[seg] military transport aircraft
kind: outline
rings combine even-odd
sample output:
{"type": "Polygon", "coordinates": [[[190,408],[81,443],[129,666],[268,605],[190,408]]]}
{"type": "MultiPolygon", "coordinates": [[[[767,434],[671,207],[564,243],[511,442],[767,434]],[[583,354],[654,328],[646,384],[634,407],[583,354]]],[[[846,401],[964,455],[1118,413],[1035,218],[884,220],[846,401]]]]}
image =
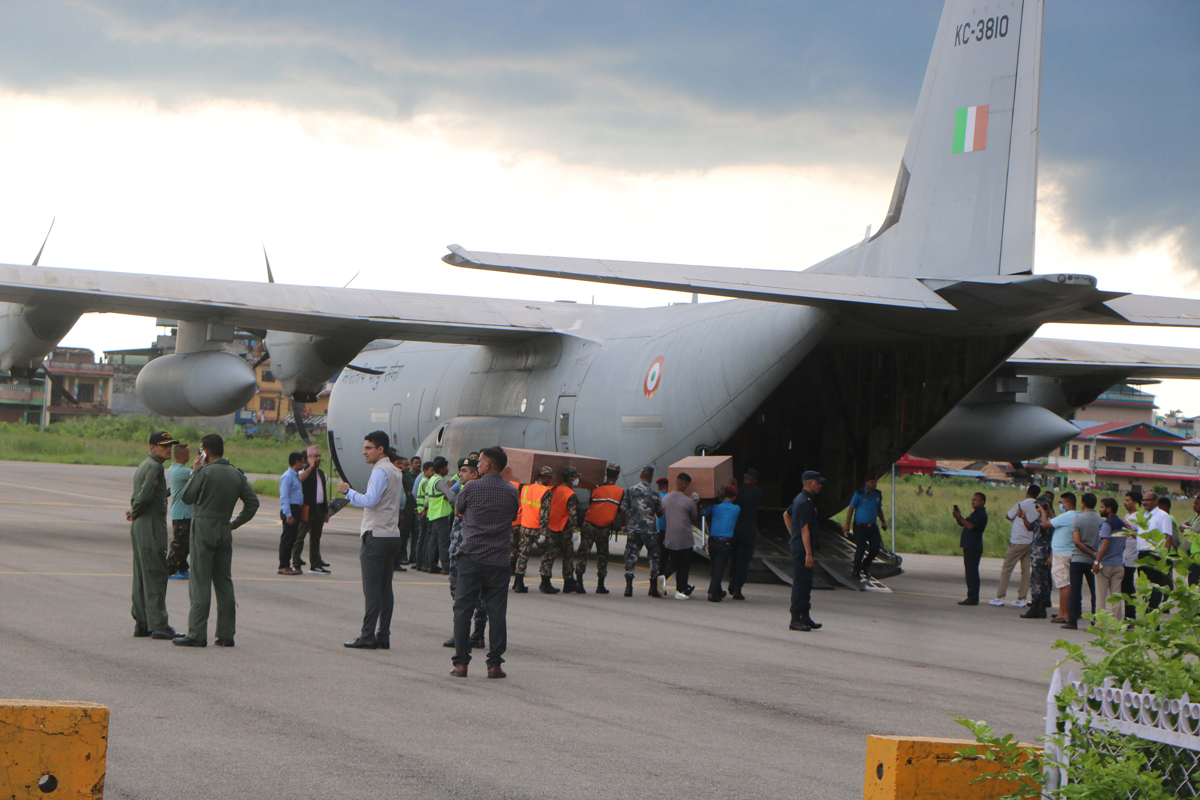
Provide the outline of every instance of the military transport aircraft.
{"type": "Polygon", "coordinates": [[[1040,0],[947,0],[889,207],[876,233],[802,272],[496,254],[452,246],[444,261],[458,267],[685,291],[733,299],[655,308],[621,308],[0,265],[0,369],[29,375],[84,312],[112,312],[179,319],[177,353],[150,362],[137,379],[144,404],[165,416],[221,415],[242,407],[256,390],[251,365],[219,348],[238,328],[264,332],[274,373],[294,399],[304,402],[341,371],[330,402],[328,435],[336,466],[352,484],[363,486],[368,471],[357,454],[363,433],[383,428],[401,450],[453,457],[488,444],[580,452],[620,462],[630,477],[645,463],[664,465],[696,452],[733,454],[737,470],[752,465],[769,478],[776,498],[791,497],[803,469],[818,468],[828,477],[824,512],[839,508],[863,472],[884,472],[905,452],[1011,461],[1043,456],[1078,432],[1065,417],[1123,378],[1200,377],[1200,361],[1188,351],[1029,339],[1048,322],[1200,326],[1200,302],[1101,291],[1089,275],[1033,273],[1043,4],[1040,0]]]}

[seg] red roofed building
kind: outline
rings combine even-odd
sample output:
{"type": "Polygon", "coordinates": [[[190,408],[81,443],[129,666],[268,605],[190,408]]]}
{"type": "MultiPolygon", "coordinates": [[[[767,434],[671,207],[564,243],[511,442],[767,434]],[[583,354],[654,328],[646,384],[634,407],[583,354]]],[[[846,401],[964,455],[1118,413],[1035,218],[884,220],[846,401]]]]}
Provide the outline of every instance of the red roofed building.
{"type": "Polygon", "coordinates": [[[1093,486],[1116,493],[1131,490],[1147,491],[1161,485],[1171,493],[1196,494],[1200,489],[1200,442],[1182,436],[1164,427],[1144,422],[1108,422],[1090,425],[1084,421],[1080,434],[1046,459],[1046,464],[1029,463],[1028,468],[1045,483],[1073,484],[1079,487],[1093,486]]]}

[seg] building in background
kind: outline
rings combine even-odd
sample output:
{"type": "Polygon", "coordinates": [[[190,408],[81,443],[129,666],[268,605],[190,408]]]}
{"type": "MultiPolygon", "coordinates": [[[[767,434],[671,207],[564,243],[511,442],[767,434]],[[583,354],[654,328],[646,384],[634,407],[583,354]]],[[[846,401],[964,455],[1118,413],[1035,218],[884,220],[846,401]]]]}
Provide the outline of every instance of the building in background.
{"type": "Polygon", "coordinates": [[[1075,414],[1072,421],[1081,427],[1089,423],[1093,424],[1113,422],[1142,422],[1148,424],[1155,424],[1155,412],[1157,408],[1154,395],[1127,384],[1121,384],[1108,389],[1090,404],[1082,407],[1075,414]]]}
{"type": "Polygon", "coordinates": [[[43,421],[45,398],[45,378],[33,378],[31,379],[7,379],[0,383],[0,423],[41,425],[43,421]]]}
{"type": "Polygon", "coordinates": [[[1040,463],[1028,464],[1029,471],[1047,485],[1093,487],[1112,492],[1146,491],[1162,486],[1171,494],[1194,494],[1200,491],[1200,442],[1180,435],[1164,427],[1144,422],[1118,422],[1086,425],[1078,436],[1040,463]]]}
{"type": "Polygon", "coordinates": [[[58,347],[53,350],[46,359],[45,365],[58,381],[57,385],[52,378],[49,404],[49,419],[51,423],[82,416],[112,416],[113,384],[113,370],[111,366],[96,360],[95,353],[91,349],[58,347]],[[59,386],[67,391],[60,391],[59,386]]]}

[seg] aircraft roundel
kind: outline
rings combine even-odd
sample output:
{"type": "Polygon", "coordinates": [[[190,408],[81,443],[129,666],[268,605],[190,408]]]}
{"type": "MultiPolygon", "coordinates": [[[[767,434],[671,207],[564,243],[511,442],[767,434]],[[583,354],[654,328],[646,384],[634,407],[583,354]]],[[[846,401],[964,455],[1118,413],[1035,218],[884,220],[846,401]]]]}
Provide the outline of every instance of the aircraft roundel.
{"type": "Polygon", "coordinates": [[[651,364],[644,378],[643,389],[644,393],[647,398],[653,398],[661,381],[663,365],[663,356],[658,356],[651,364]]]}

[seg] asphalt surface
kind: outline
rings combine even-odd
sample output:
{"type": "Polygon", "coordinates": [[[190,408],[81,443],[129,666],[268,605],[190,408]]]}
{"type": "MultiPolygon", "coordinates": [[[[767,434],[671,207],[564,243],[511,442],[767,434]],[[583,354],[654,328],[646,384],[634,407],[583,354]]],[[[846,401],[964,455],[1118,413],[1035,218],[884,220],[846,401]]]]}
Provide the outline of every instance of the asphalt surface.
{"type": "MultiPolygon", "coordinates": [[[[278,528],[275,498],[264,498],[259,518],[235,534],[234,571],[239,604],[235,648],[185,649],[163,641],[131,638],[129,525],[124,521],[133,470],[123,468],[0,462],[0,697],[94,701],[110,706],[107,798],[231,797],[610,798],[861,798],[867,734],[961,736],[951,714],[983,718],[1028,740],[1041,731],[1047,686],[1038,679],[1056,663],[1050,644],[1066,631],[1045,622],[1020,620],[1017,609],[956,606],[964,591],[960,561],[949,557],[908,556],[905,575],[889,580],[893,595],[835,591],[815,592],[813,616],[826,626],[816,633],[788,632],[788,586],[751,584],[744,602],[707,603],[700,588],[689,602],[648,598],[644,563],[632,599],[622,597],[621,565],[610,570],[611,595],[597,597],[590,565],[587,596],[510,595],[507,681],[486,680],[481,656],[466,681],[448,678],[451,652],[440,645],[450,632],[450,596],[445,580],[416,572],[398,575],[391,651],[349,651],[340,645],[357,634],[362,613],[354,513],[334,517],[322,544],[333,575],[276,576],[278,528]]],[[[171,624],[186,629],[187,583],[172,580],[167,588],[171,624]]],[[[994,590],[999,561],[984,560],[984,599],[994,590]]],[[[692,582],[706,585],[702,567],[692,582]]]]}

